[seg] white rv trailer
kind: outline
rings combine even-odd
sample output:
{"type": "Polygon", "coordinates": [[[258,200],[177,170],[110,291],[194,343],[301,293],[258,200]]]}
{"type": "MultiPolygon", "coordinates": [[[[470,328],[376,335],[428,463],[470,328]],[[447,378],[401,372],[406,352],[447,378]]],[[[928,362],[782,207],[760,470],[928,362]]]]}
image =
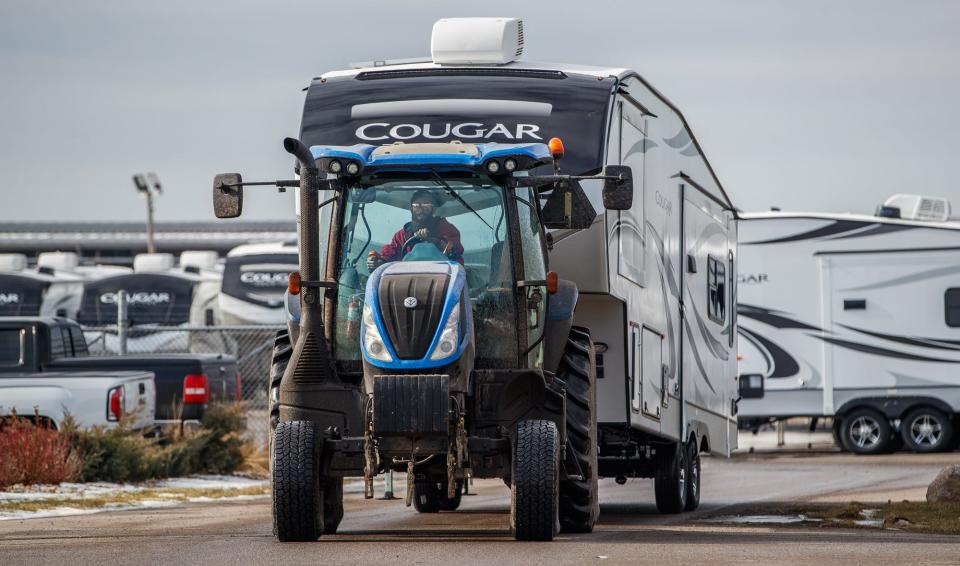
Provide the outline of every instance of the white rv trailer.
{"type": "MultiPolygon", "coordinates": [[[[127,334],[127,352],[188,352],[192,346],[189,333],[168,327],[207,326],[215,324],[217,319],[217,305],[221,276],[214,252],[185,252],[181,264],[177,265],[173,255],[166,253],[138,254],[134,259],[133,271],[90,280],[84,286],[82,298],[76,317],[81,324],[88,326],[113,326],[117,323],[118,294],[121,290],[127,293],[127,316],[131,329],[127,334]]],[[[98,338],[103,340],[102,347],[111,352],[120,351],[116,332],[97,331],[88,338],[95,344],[98,338]]],[[[200,350],[209,351],[204,345],[200,350]]]]}
{"type": "Polygon", "coordinates": [[[913,451],[937,451],[949,448],[960,405],[960,223],[945,221],[950,211],[943,201],[900,208],[899,204],[919,200],[892,198],[880,210],[886,215],[902,213],[902,218],[847,214],[762,213],[744,214],[739,222],[740,260],[738,295],[740,372],[744,398],[739,404],[739,417],[745,426],[792,417],[833,417],[835,435],[844,448],[859,453],[874,453],[896,448],[901,440],[913,451]]]}
{"type": "MultiPolygon", "coordinates": [[[[560,164],[565,173],[592,175],[611,163],[631,166],[636,191],[631,211],[598,213],[590,230],[552,232],[548,267],[580,288],[574,323],[590,328],[601,367],[596,384],[600,477],[657,477],[658,507],[677,511],[675,505],[661,505],[661,493],[690,479],[682,508],[695,508],[699,493],[699,450],[728,455],[736,446],[735,399],[737,395],[734,299],[737,230],[734,209],[680,111],[635,71],[617,68],[522,62],[522,24],[513,18],[443,19],[434,28],[432,61],[420,63],[386,64],[326,73],[314,80],[307,91],[300,138],[308,146],[450,141],[520,143],[564,139],[567,151],[560,164]]],[[[386,243],[375,236],[371,242],[354,241],[351,256],[360,257],[386,243]]],[[[602,210],[599,181],[584,181],[584,188],[596,210],[602,210]]],[[[337,360],[340,372],[359,371],[359,361],[337,360]]]]}
{"type": "Polygon", "coordinates": [[[0,254],[0,316],[57,316],[74,318],[79,308],[84,284],[97,278],[129,272],[128,268],[116,266],[81,266],[78,254],[71,252],[45,252],[38,255],[35,267],[29,269],[27,258],[24,254],[0,254]]]}
{"type": "Polygon", "coordinates": [[[241,245],[229,251],[224,264],[222,283],[218,299],[219,320],[224,324],[235,325],[280,325],[286,322],[283,305],[289,274],[299,268],[296,242],[276,242],[241,245]]]}

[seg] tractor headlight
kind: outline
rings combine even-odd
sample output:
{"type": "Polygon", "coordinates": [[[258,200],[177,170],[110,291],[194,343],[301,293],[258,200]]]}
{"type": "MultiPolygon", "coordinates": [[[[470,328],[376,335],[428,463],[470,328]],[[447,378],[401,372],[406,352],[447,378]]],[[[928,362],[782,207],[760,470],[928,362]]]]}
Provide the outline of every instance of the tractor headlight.
{"type": "Polygon", "coordinates": [[[454,355],[457,351],[459,343],[459,330],[460,308],[459,303],[454,306],[449,315],[436,345],[430,356],[430,360],[441,360],[454,355]]]}
{"type": "Polygon", "coordinates": [[[393,362],[392,358],[377,327],[373,314],[372,308],[369,304],[365,304],[363,308],[362,320],[363,328],[363,344],[364,350],[370,358],[380,361],[387,362],[393,362]]]}

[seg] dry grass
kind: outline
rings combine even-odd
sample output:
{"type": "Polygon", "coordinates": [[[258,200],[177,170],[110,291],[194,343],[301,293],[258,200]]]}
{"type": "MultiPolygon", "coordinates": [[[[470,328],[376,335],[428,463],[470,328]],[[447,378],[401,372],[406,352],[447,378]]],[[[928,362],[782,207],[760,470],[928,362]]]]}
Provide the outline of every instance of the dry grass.
{"type": "Polygon", "coordinates": [[[69,496],[29,500],[0,501],[0,513],[17,511],[26,512],[36,512],[59,508],[66,508],[87,510],[105,507],[117,507],[134,506],[146,501],[159,501],[181,503],[193,501],[199,498],[219,499],[246,496],[261,496],[269,494],[269,488],[265,486],[251,486],[239,488],[151,488],[135,491],[122,491],[82,498],[69,496]]]}

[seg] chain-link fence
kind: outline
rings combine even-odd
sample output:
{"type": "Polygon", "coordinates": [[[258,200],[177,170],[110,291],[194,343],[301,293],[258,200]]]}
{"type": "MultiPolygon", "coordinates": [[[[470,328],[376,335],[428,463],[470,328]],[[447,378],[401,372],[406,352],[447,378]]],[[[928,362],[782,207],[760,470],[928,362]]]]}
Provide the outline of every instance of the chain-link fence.
{"type": "Polygon", "coordinates": [[[240,396],[245,410],[248,434],[259,442],[265,439],[268,431],[267,415],[267,398],[268,378],[274,339],[277,332],[286,327],[269,325],[221,326],[135,326],[124,328],[117,325],[83,327],[90,355],[196,353],[226,354],[235,357],[241,377],[241,389],[240,396]]]}

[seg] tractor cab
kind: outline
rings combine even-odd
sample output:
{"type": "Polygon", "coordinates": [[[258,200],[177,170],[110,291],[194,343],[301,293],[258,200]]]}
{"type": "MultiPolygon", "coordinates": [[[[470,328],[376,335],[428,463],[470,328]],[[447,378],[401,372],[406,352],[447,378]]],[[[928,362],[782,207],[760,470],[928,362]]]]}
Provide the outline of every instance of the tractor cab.
{"type": "Polygon", "coordinates": [[[328,236],[327,253],[337,250],[334,358],[342,372],[359,372],[363,364],[371,372],[437,370],[458,361],[466,348],[476,349],[471,365],[478,368],[539,367],[542,363],[542,333],[546,308],[546,245],[534,187],[510,187],[512,177],[553,160],[544,144],[517,145],[445,143],[311,148],[322,172],[340,179],[336,189],[343,193],[341,222],[331,224],[332,214],[323,215],[320,237],[328,236]]]}

